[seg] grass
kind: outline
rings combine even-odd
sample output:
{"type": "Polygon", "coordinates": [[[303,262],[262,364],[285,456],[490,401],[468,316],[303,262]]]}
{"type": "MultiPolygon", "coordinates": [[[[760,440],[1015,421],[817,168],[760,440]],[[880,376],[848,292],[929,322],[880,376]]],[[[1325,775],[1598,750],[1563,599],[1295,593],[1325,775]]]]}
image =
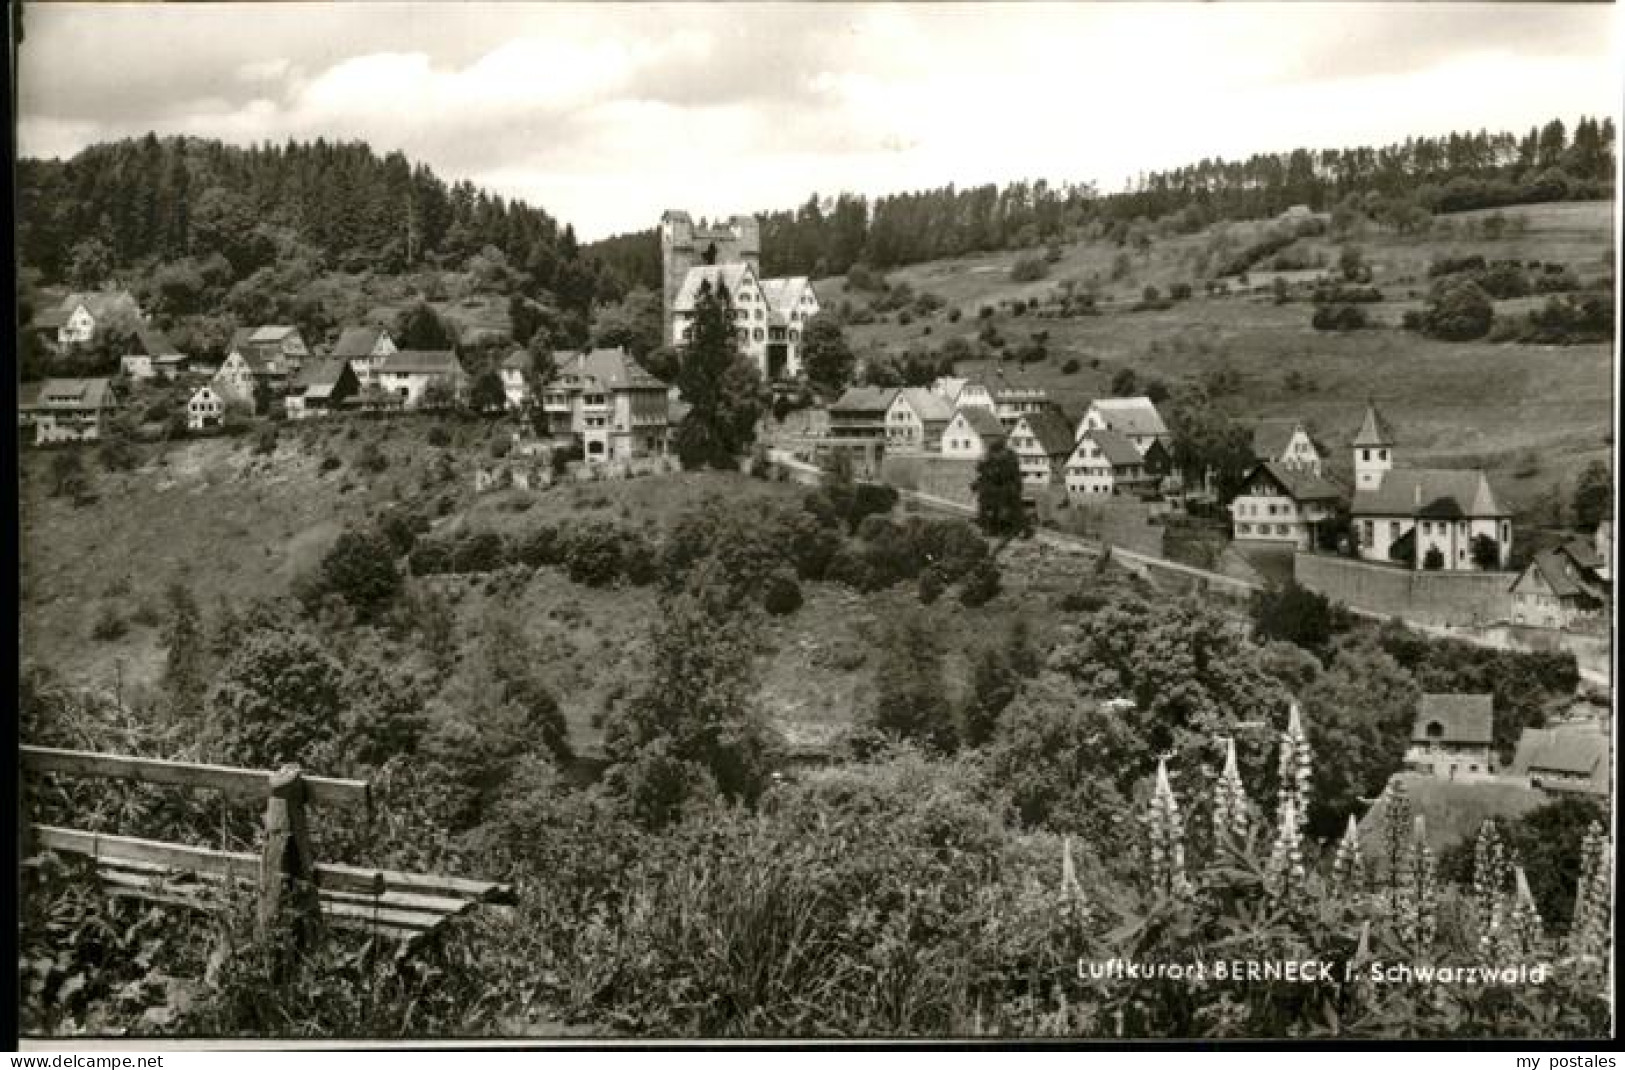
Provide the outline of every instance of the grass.
{"type": "MultiPolygon", "coordinates": [[[[913,345],[934,349],[958,334],[975,344],[980,306],[1001,308],[991,319],[1011,350],[1033,331],[1048,331],[1048,360],[1022,367],[1011,361],[1000,364],[1009,378],[1045,388],[1075,420],[1095,397],[1109,392],[1111,378],[1122,368],[1175,385],[1198,380],[1209,369],[1228,365],[1240,377],[1240,389],[1223,403],[1241,419],[1291,415],[1305,420],[1342,463],[1368,397],[1377,401],[1399,433],[1402,464],[1485,466],[1496,486],[1523,516],[1545,515],[1553,495],[1566,495],[1575,473],[1589,461],[1611,455],[1612,347],[1604,344],[1561,347],[1432,341],[1396,328],[1340,333],[1315,331],[1309,322],[1314,306],[1302,300],[1278,305],[1266,294],[1196,297],[1159,312],[1107,311],[1098,316],[1058,320],[1013,315],[1003,303],[1050,294],[1062,279],[1100,279],[1103,302],[1132,300],[1144,285],[1193,280],[1191,259],[1210,234],[1158,239],[1147,256],[1129,252],[1135,272],[1120,283],[1109,282],[1110,264],[1121,250],[1103,241],[1069,246],[1047,279],[1036,283],[1011,283],[1008,269],[1020,253],[1008,252],[914,265],[891,273],[889,279],[940,295],[964,315],[956,325],[947,322],[946,311],[903,325],[892,320],[847,329],[858,352],[898,351],[913,345]],[[1070,376],[1060,370],[1070,358],[1081,366],[1070,376]]],[[[1506,210],[1529,221],[1525,235],[1497,239],[1384,235],[1358,239],[1388,300],[1372,307],[1380,320],[1396,322],[1410,290],[1426,293],[1426,267],[1435,257],[1472,255],[1566,263],[1585,280],[1611,271],[1611,205],[1599,201],[1506,210]]],[[[843,279],[825,279],[817,285],[824,306],[865,297],[847,293],[843,279]]],[[[1322,239],[1300,239],[1334,264],[1339,244],[1322,239]]],[[[960,375],[987,370],[984,361],[961,363],[960,375]]],[[[1459,235],[1464,221],[1484,212],[1450,217],[1459,235]]],[[[1254,273],[1249,282],[1261,286],[1269,273],[1254,273]]]]}

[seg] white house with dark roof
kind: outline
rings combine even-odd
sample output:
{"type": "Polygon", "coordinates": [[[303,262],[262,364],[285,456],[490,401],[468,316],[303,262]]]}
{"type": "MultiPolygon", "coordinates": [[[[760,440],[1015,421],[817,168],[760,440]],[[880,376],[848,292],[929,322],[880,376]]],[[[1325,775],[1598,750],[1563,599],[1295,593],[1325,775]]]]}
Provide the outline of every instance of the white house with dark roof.
{"type": "Polygon", "coordinates": [[[1293,466],[1274,459],[1257,463],[1244,479],[1242,486],[1230,506],[1233,535],[1236,540],[1283,544],[1306,551],[1314,548],[1319,526],[1333,517],[1345,496],[1342,489],[1320,475],[1318,464],[1293,466]]]}
{"type": "Polygon", "coordinates": [[[345,328],[330,352],[330,357],[346,360],[350,363],[359,384],[363,388],[373,385],[376,370],[389,355],[398,350],[388,330],[380,326],[369,325],[345,328]]]}
{"type": "Polygon", "coordinates": [[[996,399],[986,384],[980,380],[958,377],[939,377],[931,384],[930,389],[947,400],[957,410],[972,408],[981,408],[997,416],[998,410],[996,399]]]}
{"type": "Polygon", "coordinates": [[[297,327],[290,325],[263,325],[238,329],[234,334],[228,352],[239,352],[250,358],[257,358],[271,374],[285,378],[298,370],[310,351],[297,327]]]}
{"type": "Polygon", "coordinates": [[[939,395],[924,387],[911,387],[898,390],[885,415],[887,445],[899,449],[935,452],[940,450],[942,436],[953,416],[954,411],[951,405],[939,395]]]}
{"type": "Polygon", "coordinates": [[[1065,463],[1065,483],[1069,499],[1079,503],[1098,502],[1115,497],[1134,496],[1155,492],[1161,479],[1149,470],[1146,459],[1125,434],[1109,429],[1091,427],[1078,439],[1065,463]]]}
{"type": "Polygon", "coordinates": [[[595,462],[665,455],[671,408],[668,386],[644,370],[624,349],[596,349],[585,353],[564,351],[554,353],[555,377],[544,387],[542,402],[552,437],[558,443],[579,442],[586,460],[595,462]]]}
{"type": "Polygon", "coordinates": [[[1396,467],[1396,452],[1393,431],[1373,406],[1368,404],[1365,417],[1353,443],[1355,488],[1349,512],[1360,558],[1377,561],[1407,560],[1417,571],[1428,567],[1430,551],[1437,551],[1438,568],[1445,571],[1479,570],[1474,551],[1475,539],[1487,538],[1495,542],[1497,569],[1504,569],[1512,551],[1511,510],[1500,503],[1482,469],[1428,469],[1396,467]]]}
{"type": "Polygon", "coordinates": [[[1166,449],[1170,446],[1171,435],[1154,403],[1146,396],[1096,399],[1092,402],[1077,426],[1074,440],[1081,439],[1085,432],[1092,430],[1112,430],[1124,435],[1143,456],[1150,450],[1152,443],[1159,442],[1166,449]]]}
{"type": "Polygon", "coordinates": [[[1405,762],[1411,770],[1450,780],[1483,778],[1491,775],[1493,736],[1493,696],[1488,694],[1426,693],[1421,697],[1405,762]]]}
{"type": "Polygon", "coordinates": [[[51,378],[40,383],[32,398],[23,400],[18,410],[25,423],[34,429],[36,445],[100,439],[108,419],[116,412],[119,401],[110,380],[106,378],[51,378]]]}
{"type": "Polygon", "coordinates": [[[534,354],[525,349],[516,349],[499,364],[499,375],[503,386],[506,407],[519,410],[529,405],[533,400],[531,385],[536,363],[534,354]]]}
{"type": "Polygon", "coordinates": [[[669,311],[671,345],[682,346],[691,339],[696,306],[702,292],[726,293],[740,352],[755,362],[764,379],[772,381],[794,378],[802,373],[802,342],[806,324],[820,309],[810,281],[804,277],[761,279],[753,262],[699,265],[688,270],[676,292],[669,311]]]}
{"type": "Polygon", "coordinates": [[[832,438],[882,440],[886,439],[886,417],[898,392],[897,388],[865,387],[850,387],[829,408],[829,434],[832,438]]]}
{"type": "Polygon", "coordinates": [[[374,387],[404,408],[415,409],[425,405],[425,395],[433,383],[443,387],[449,400],[465,396],[468,386],[468,377],[455,353],[449,350],[398,350],[385,357],[374,369],[374,387]]]}
{"type": "Polygon", "coordinates": [[[1016,421],[1009,434],[1007,446],[1017,455],[1024,483],[1031,486],[1062,482],[1068,457],[1072,454],[1074,446],[1069,420],[1058,409],[1046,408],[1039,411],[1023,414],[1016,421]]]}
{"type": "Polygon", "coordinates": [[[941,455],[951,459],[980,460],[996,446],[1002,446],[1007,438],[1007,432],[990,407],[974,405],[957,409],[944,430],[941,439],[941,455]]]}

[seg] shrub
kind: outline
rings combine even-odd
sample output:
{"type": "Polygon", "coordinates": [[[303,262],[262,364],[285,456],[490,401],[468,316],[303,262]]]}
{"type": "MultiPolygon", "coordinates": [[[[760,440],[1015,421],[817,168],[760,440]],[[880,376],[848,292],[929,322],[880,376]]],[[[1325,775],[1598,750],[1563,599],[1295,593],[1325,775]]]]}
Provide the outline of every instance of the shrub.
{"type": "Polygon", "coordinates": [[[426,441],[429,446],[437,448],[448,448],[451,444],[451,437],[449,432],[444,426],[437,424],[428,429],[426,436],[426,441]]]}
{"type": "Polygon", "coordinates": [[[252,451],[256,455],[270,455],[276,451],[278,443],[278,426],[273,423],[267,423],[257,431],[252,451]]]}
{"type": "Polygon", "coordinates": [[[933,566],[925,568],[919,575],[918,586],[918,596],[921,603],[927,605],[934,604],[946,590],[948,583],[941,569],[933,566]]]}
{"type": "Polygon", "coordinates": [[[319,472],[324,474],[328,472],[336,470],[342,466],[342,461],[336,456],[332,454],[328,454],[324,456],[319,464],[319,472]]]}
{"type": "Polygon", "coordinates": [[[102,642],[110,642],[123,637],[128,632],[128,622],[111,603],[104,602],[92,626],[91,633],[92,639],[102,642]]]}
{"type": "Polygon", "coordinates": [[[803,603],[802,591],[794,573],[787,569],[779,569],[772,574],[764,587],[762,599],[764,610],[775,616],[783,616],[795,612],[803,603]]]}
{"type": "Polygon", "coordinates": [[[400,591],[402,581],[394,562],[395,548],[382,533],[346,531],[342,534],[322,560],[318,572],[318,591],[338,595],[365,619],[370,618],[391,602],[400,591]]]}
{"type": "Polygon", "coordinates": [[[449,571],[457,573],[477,573],[490,572],[504,567],[509,561],[505,539],[502,535],[492,532],[465,533],[456,539],[451,548],[449,571]]]}
{"type": "Polygon", "coordinates": [[[1349,304],[1336,305],[1322,304],[1317,307],[1311,319],[1312,326],[1318,330],[1327,331],[1331,330],[1344,331],[1362,329],[1370,326],[1369,320],[1364,310],[1357,305],[1349,304]]]}
{"type": "Polygon", "coordinates": [[[1042,256],[1023,256],[1017,258],[1010,271],[1010,280],[1016,282],[1028,282],[1037,281],[1047,277],[1049,270],[1048,264],[1042,256]]]}
{"type": "Polygon", "coordinates": [[[990,558],[977,564],[968,574],[962,583],[959,597],[962,604],[973,609],[985,604],[998,594],[1000,587],[1000,574],[997,566],[990,558]]]}
{"type": "Polygon", "coordinates": [[[580,526],[566,534],[563,561],[567,574],[572,581],[591,587],[602,587],[612,583],[622,574],[622,535],[612,524],[600,521],[580,526]]]}
{"type": "Polygon", "coordinates": [[[1060,370],[1063,375],[1071,375],[1077,373],[1080,369],[1080,363],[1078,359],[1074,358],[1068,358],[1061,366],[1060,370]]]}

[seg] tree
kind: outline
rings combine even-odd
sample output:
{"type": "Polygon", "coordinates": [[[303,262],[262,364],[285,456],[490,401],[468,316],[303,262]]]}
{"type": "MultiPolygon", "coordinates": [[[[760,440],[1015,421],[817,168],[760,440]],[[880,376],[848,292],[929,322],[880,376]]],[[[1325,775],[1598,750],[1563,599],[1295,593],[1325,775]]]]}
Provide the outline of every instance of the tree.
{"type": "Polygon", "coordinates": [[[1360,799],[1378,796],[1391,775],[1401,769],[1421,691],[1415,679],[1388,654],[1370,645],[1343,640],[1327,669],[1300,694],[1311,751],[1321,758],[1314,763],[1314,788],[1310,822],[1320,835],[1329,836],[1340,830],[1349,812],[1359,812],[1360,799]]]}
{"type": "Polygon", "coordinates": [[[1500,544],[1494,537],[1486,534],[1480,534],[1473,537],[1470,544],[1470,555],[1473,562],[1478,568],[1487,571],[1493,571],[1501,568],[1500,544]]]}
{"type": "Polygon", "coordinates": [[[181,582],[171,583],[166,593],[170,613],[166,633],[166,655],[163,685],[169,696],[172,711],[192,717],[201,716],[207,689],[205,669],[206,653],[200,612],[189,588],[181,582]]]}
{"type": "Polygon", "coordinates": [[[1438,545],[1430,545],[1423,557],[1422,565],[1424,570],[1434,571],[1441,570],[1444,565],[1444,556],[1438,545]]]}
{"type": "Polygon", "coordinates": [[[1112,396],[1117,397],[1134,396],[1138,391],[1139,387],[1137,375],[1133,368],[1123,366],[1114,375],[1110,385],[1112,396]]]}
{"type": "Polygon", "coordinates": [[[869,722],[879,730],[895,734],[938,753],[951,753],[957,746],[957,736],[943,682],[942,655],[930,625],[922,613],[916,611],[908,614],[890,631],[879,651],[874,670],[875,702],[869,722]]]}
{"type": "Polygon", "coordinates": [[[605,306],[598,310],[593,329],[594,345],[610,348],[623,348],[635,359],[640,361],[665,342],[664,334],[661,297],[656,291],[645,287],[631,289],[617,304],[605,306]]]}
{"type": "Polygon", "coordinates": [[[1266,588],[1255,592],[1251,600],[1254,640],[1260,642],[1279,640],[1291,643],[1316,652],[1324,651],[1335,632],[1347,628],[1347,617],[1324,596],[1290,580],[1285,584],[1266,588]]]}
{"type": "Polygon", "coordinates": [[[837,319],[828,313],[820,312],[805,324],[802,345],[802,364],[809,381],[823,393],[829,396],[837,395],[851,380],[856,363],[856,358],[837,319]]]}
{"type": "Polygon", "coordinates": [[[985,533],[996,536],[1027,535],[1031,526],[1023,499],[1023,482],[1019,461],[1014,452],[996,444],[982,460],[978,462],[972,488],[977,500],[977,521],[985,533]]]}
{"type": "Polygon", "coordinates": [[[332,764],[325,748],[336,738],[344,705],[341,692],[342,669],[319,640],[280,622],[263,622],[243,634],[223,668],[209,701],[210,715],[221,735],[225,758],[238,765],[274,769],[289,762],[319,768],[332,764]]]}
{"type": "Polygon", "coordinates": [[[696,583],[666,600],[654,622],[645,659],[647,674],[633,698],[613,713],[606,729],[606,748],[612,762],[607,781],[646,825],[659,826],[677,818],[688,800],[709,783],[725,797],[753,804],[767,782],[773,739],[755,702],[756,680],[750,641],[750,610],[728,604],[721,594],[696,583]]]}
{"type": "Polygon", "coordinates": [[[1442,281],[1421,320],[1424,332],[1430,336],[1449,341],[1466,341],[1483,337],[1489,330],[1494,317],[1493,305],[1488,296],[1476,282],[1466,278],[1442,281]]]}
{"type": "Polygon", "coordinates": [[[57,452],[53,455],[50,467],[51,487],[52,496],[69,498],[77,502],[88,493],[89,484],[80,451],[74,447],[57,452]]]}
{"type": "Polygon", "coordinates": [[[1611,473],[1608,464],[1601,460],[1594,460],[1587,465],[1576,478],[1571,504],[1574,526],[1583,531],[1594,531],[1602,520],[1610,518],[1613,509],[1611,473]]]}
{"type": "Polygon", "coordinates": [[[114,267],[112,250],[100,238],[89,238],[74,245],[71,251],[68,273],[70,281],[76,286],[87,289],[96,287],[107,281],[114,267]]]}
{"type": "Polygon", "coordinates": [[[392,602],[401,589],[402,578],[395,564],[395,552],[388,539],[378,532],[348,531],[340,535],[319,566],[319,590],[336,594],[357,611],[363,619],[370,619],[392,602]]]}
{"type": "Polygon", "coordinates": [[[419,300],[399,316],[393,335],[400,349],[440,351],[455,349],[457,342],[457,332],[425,301],[419,300]]]}
{"type": "Polygon", "coordinates": [[[469,406],[473,411],[486,414],[499,413],[506,407],[507,397],[505,388],[500,375],[493,369],[487,368],[474,378],[469,395],[469,406]]]}
{"type": "Polygon", "coordinates": [[[1370,271],[1366,264],[1362,250],[1357,245],[1349,244],[1341,248],[1338,262],[1339,270],[1345,280],[1351,282],[1363,282],[1370,280],[1370,271]]]}
{"type": "Polygon", "coordinates": [[[690,409],[677,430],[676,449],[685,467],[733,468],[754,442],[755,426],[763,408],[763,388],[757,368],[739,354],[732,318],[731,302],[724,287],[715,292],[705,282],[696,297],[691,336],[684,346],[677,384],[690,409]]]}

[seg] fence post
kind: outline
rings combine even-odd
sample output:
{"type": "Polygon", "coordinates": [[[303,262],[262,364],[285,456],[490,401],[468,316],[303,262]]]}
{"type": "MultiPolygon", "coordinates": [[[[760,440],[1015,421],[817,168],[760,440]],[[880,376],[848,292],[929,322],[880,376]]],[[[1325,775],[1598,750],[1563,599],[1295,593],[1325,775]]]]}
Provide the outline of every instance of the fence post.
{"type": "Polygon", "coordinates": [[[299,767],[289,765],[280,769],[271,776],[265,820],[266,834],[261,860],[258,887],[258,928],[262,938],[273,933],[285,915],[296,945],[306,945],[320,919],[317,889],[314,883],[314,863],[308,836],[305,807],[306,787],[299,767]]]}

